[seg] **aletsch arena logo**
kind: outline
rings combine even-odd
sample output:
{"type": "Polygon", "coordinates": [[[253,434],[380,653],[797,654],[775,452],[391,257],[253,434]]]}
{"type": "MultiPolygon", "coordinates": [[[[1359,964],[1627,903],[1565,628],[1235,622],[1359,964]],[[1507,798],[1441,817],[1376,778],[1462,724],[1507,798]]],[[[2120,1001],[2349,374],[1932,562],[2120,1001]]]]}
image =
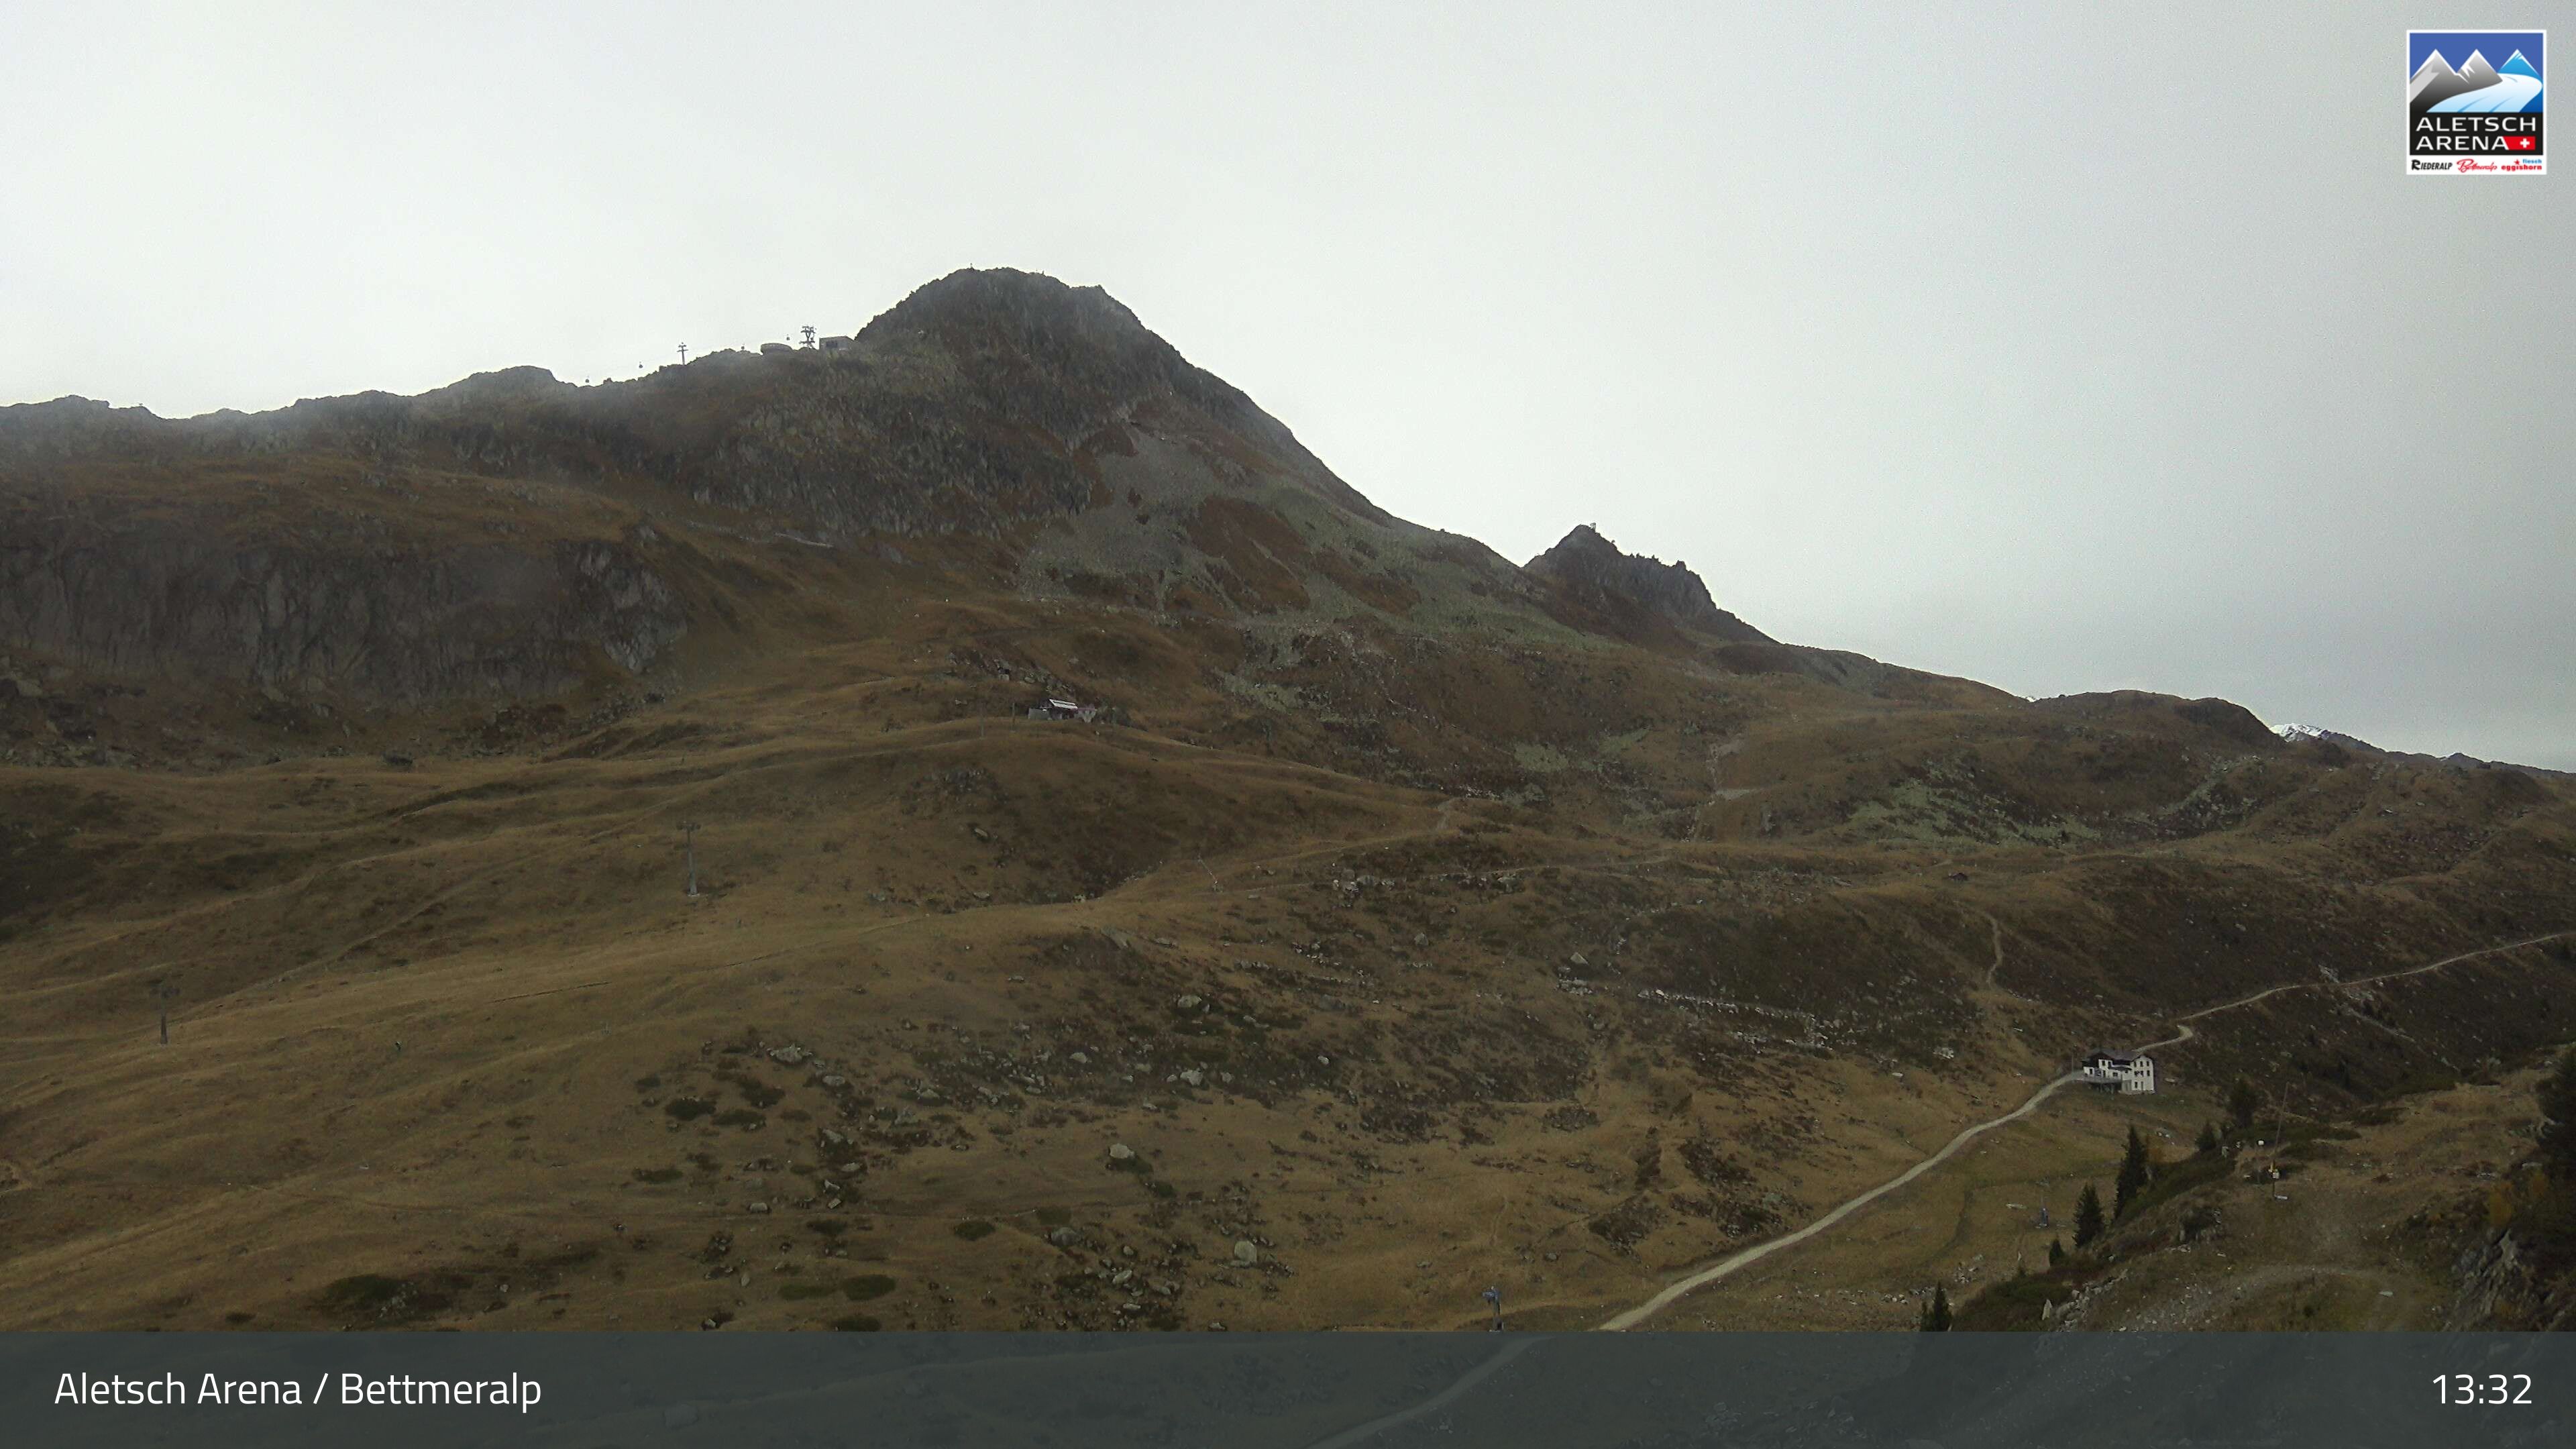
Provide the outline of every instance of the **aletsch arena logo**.
{"type": "Polygon", "coordinates": [[[2536,175],[2545,173],[2543,122],[2545,31],[2410,31],[2408,35],[2408,171],[2420,175],[2536,175]]]}

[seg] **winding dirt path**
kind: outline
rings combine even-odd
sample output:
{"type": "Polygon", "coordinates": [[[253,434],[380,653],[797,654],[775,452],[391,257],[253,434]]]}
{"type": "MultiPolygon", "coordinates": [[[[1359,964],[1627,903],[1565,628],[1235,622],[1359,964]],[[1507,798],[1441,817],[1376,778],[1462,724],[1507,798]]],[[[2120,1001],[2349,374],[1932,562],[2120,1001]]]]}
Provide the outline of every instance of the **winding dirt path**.
{"type": "MultiPolygon", "coordinates": [[[[2079,1078],[2070,1073],[2043,1084],[2012,1111],[1962,1130],[1938,1151],[1889,1180],[1846,1200],[1812,1223],[1788,1234],[1748,1247],[1673,1282],[1644,1303],[1619,1313],[1599,1326],[1604,1332],[1631,1329],[1677,1300],[1777,1252],[1793,1247],[1827,1230],[1875,1200],[1906,1185],[1947,1160],[1977,1136],[2028,1116],[2059,1090],[2079,1078]]],[[[2477,949],[2397,971],[2345,981],[2324,980],[2288,983],[2173,1018],[2176,1033],[2136,1048],[2140,1053],[2187,1042],[2198,1035],[2191,1022],[2254,1004],[2291,991],[2367,985],[2422,974],[2456,964],[2576,936],[2576,930],[2562,930],[2509,943],[2477,949]]],[[[2000,927],[1996,940],[2000,959],[2000,927]]]]}
{"type": "Polygon", "coordinates": [[[1599,1326],[1604,1332],[1630,1329],[1694,1290],[1728,1276],[1772,1254],[1794,1246],[1824,1232],[1878,1198],[1903,1187],[1950,1158],[1975,1137],[2031,1115],[2050,1095],[2079,1078],[2071,1074],[2046,1082],[2013,1111],[1962,1130],[1938,1151],[1893,1178],[1849,1199],[1806,1226],[1788,1234],[1753,1245],[1667,1286],[1645,1303],[1618,1314],[1599,1326]]]}

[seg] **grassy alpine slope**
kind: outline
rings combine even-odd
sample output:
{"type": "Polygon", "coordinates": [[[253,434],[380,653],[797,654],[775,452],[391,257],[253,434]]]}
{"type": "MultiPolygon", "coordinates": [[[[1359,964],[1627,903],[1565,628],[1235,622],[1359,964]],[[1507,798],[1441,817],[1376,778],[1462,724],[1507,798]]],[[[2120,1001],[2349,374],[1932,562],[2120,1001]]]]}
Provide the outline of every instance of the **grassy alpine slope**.
{"type": "MultiPolygon", "coordinates": [[[[66,402],[0,414],[0,968],[0,1326],[1261,1327],[1467,1325],[1489,1284],[1537,1314],[1598,1322],[1692,1265],[1799,1224],[2023,1096],[2087,1044],[2152,1039],[2171,1016],[2280,983],[2355,978],[2576,922],[2576,814],[2560,781],[2279,741],[2234,705],[2128,693],[2043,701],[1765,638],[1679,579],[1589,551],[1532,571],[1368,505],[1239,393],[1189,366],[1108,299],[1016,274],[962,274],[918,293],[836,355],[718,357],[604,389],[499,373],[420,399],[358,398],[176,423],[66,402]],[[1049,693],[1105,707],[1092,724],[1026,718],[1049,693]],[[702,895],[682,896],[685,827],[694,824],[702,895]]],[[[2305,1112],[2345,1111],[2576,1036],[2576,972],[2541,950],[2364,988],[2293,992],[2217,1019],[2169,1061],[2177,1104],[2245,1073],[2305,1112]]]]}

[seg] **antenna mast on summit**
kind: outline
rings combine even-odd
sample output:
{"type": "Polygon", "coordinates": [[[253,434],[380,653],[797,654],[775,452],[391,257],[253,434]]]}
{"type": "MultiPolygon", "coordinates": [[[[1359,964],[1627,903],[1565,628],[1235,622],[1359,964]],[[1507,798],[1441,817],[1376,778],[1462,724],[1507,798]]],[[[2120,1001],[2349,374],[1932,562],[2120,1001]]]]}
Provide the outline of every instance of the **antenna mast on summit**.
{"type": "Polygon", "coordinates": [[[812,348],[815,344],[816,329],[809,324],[800,328],[804,341],[804,345],[808,348],[812,348]]]}
{"type": "Polygon", "coordinates": [[[686,363],[688,350],[687,343],[679,344],[678,351],[680,363],[684,366],[686,363]]]}

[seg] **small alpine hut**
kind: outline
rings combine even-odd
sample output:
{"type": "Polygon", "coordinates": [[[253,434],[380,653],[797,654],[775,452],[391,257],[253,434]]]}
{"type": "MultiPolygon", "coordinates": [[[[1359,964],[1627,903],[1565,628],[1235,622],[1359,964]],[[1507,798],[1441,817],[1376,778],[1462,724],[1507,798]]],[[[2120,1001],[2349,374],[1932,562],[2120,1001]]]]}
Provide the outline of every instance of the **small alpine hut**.
{"type": "Polygon", "coordinates": [[[2148,1054],[2097,1050],[2088,1054],[2079,1064],[2080,1075],[2087,1084],[2127,1094],[2153,1093],[2156,1089],[2155,1066],[2148,1054]]]}

